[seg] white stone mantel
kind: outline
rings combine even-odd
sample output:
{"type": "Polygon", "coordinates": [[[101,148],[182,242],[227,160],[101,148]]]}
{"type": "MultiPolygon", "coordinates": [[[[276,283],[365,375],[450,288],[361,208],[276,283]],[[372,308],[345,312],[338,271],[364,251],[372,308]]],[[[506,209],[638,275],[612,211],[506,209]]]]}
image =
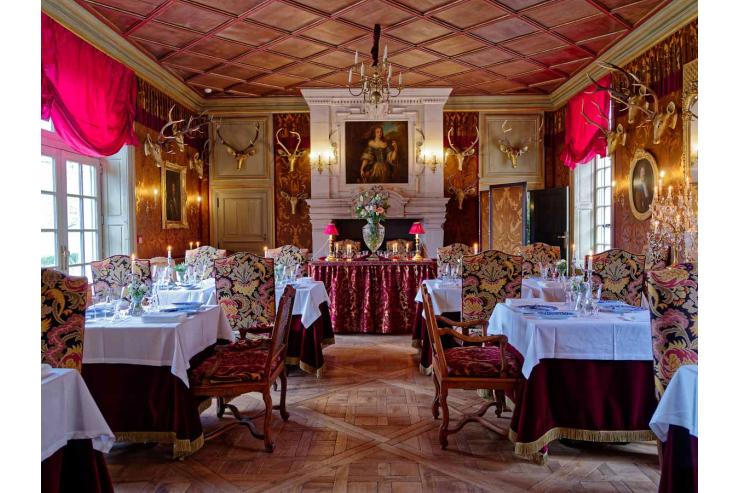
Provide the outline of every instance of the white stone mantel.
{"type": "Polygon", "coordinates": [[[424,149],[438,154],[440,163],[443,158],[443,108],[451,92],[450,88],[417,88],[403,90],[399,96],[392,99],[389,108],[365,108],[361,97],[354,97],[345,89],[305,89],[301,91],[310,109],[311,141],[311,153],[323,153],[331,150],[329,132],[336,131],[332,139],[337,145],[337,163],[322,173],[312,169],[311,180],[311,199],[307,200],[312,227],[313,253],[315,259],[328,253],[327,237],[323,233],[326,224],[333,219],[354,219],[351,209],[353,199],[360,191],[369,189],[371,185],[347,184],[345,176],[344,140],[345,136],[344,123],[348,121],[378,121],[386,120],[407,121],[409,132],[409,178],[408,183],[380,184],[389,194],[390,207],[387,218],[415,218],[423,223],[426,233],[421,239],[429,255],[435,257],[437,248],[443,245],[443,228],[448,197],[444,197],[443,165],[439,164],[435,174],[416,161],[414,153],[420,134],[417,129],[424,133],[424,149]]]}

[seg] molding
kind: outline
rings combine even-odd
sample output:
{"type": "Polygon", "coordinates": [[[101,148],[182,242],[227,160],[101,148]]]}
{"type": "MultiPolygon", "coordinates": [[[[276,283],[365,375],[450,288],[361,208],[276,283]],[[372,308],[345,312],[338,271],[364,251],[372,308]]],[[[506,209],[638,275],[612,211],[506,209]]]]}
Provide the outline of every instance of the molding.
{"type": "Polygon", "coordinates": [[[217,98],[205,99],[202,109],[207,110],[215,115],[228,116],[233,116],[249,114],[282,113],[309,113],[309,106],[303,98],[298,96],[284,96],[282,97],[266,97],[246,98],[242,97],[228,98],[217,98]]]}
{"type": "Polygon", "coordinates": [[[42,11],[75,34],[101,51],[132,69],[135,73],[177,101],[190,109],[198,111],[203,107],[204,99],[182,81],[161,66],[155,61],[120,35],[90,12],[73,0],[41,0],[42,11]]]}
{"type": "Polygon", "coordinates": [[[468,111],[491,112],[522,112],[543,111],[551,108],[551,97],[548,95],[497,95],[495,96],[451,96],[444,108],[444,111],[468,111]]]}
{"type": "MultiPolygon", "coordinates": [[[[631,61],[650,48],[693,20],[698,17],[698,0],[674,0],[601,55],[597,60],[609,62],[621,66],[631,61]]],[[[556,109],[564,105],[574,95],[590,84],[587,74],[591,74],[597,80],[606,74],[607,70],[599,67],[595,61],[573,75],[550,95],[552,110],[556,109]]]]}
{"type": "MultiPolygon", "coordinates": [[[[320,105],[343,106],[360,106],[364,104],[364,99],[360,96],[355,96],[351,94],[349,90],[335,89],[302,89],[301,92],[308,106],[320,105]]],[[[448,99],[453,88],[410,88],[408,89],[403,89],[399,95],[393,99],[393,106],[423,105],[432,104],[439,104],[444,105],[448,99]]]]}

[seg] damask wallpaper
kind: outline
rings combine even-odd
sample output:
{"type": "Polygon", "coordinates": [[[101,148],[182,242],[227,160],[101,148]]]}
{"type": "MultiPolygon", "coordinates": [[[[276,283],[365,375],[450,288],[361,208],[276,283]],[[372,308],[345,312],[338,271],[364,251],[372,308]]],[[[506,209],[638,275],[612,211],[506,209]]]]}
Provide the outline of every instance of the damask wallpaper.
{"type": "Polygon", "coordinates": [[[545,173],[545,188],[558,188],[570,186],[570,172],[569,168],[565,166],[560,158],[564,144],[565,134],[565,106],[557,110],[549,112],[545,112],[544,133],[545,173]]]}
{"type": "MultiPolygon", "coordinates": [[[[187,169],[186,189],[187,199],[186,209],[188,229],[162,229],[162,207],[161,168],[157,168],[152,158],[145,155],[143,143],[148,133],[155,142],[160,129],[152,129],[136,122],[135,131],[140,144],[135,149],[135,168],[136,184],[135,188],[136,230],[137,237],[136,255],[141,258],[148,258],[167,255],[167,245],[172,246],[172,255],[176,258],[183,257],[191,242],[200,242],[202,246],[209,244],[209,203],[207,171],[204,179],[200,180],[194,170],[187,169]],[[199,194],[202,202],[196,201],[199,194]],[[158,192],[155,200],[155,187],[158,192]]],[[[177,151],[173,154],[167,155],[166,159],[176,164],[188,167],[188,157],[198,150],[186,144],[186,155],[177,151]]]]}
{"type": "Polygon", "coordinates": [[[307,151],[294,163],[294,171],[290,172],[288,158],[279,155],[278,149],[282,149],[278,144],[275,135],[273,135],[274,160],[275,166],[274,181],[276,246],[292,244],[301,248],[312,249],[312,232],[309,214],[309,209],[306,201],[311,195],[311,172],[309,152],[310,146],[310,117],[308,113],[297,113],[293,114],[273,114],[273,131],[276,132],[282,128],[286,129],[280,132],[279,138],[291,154],[295,149],[299,139],[289,131],[299,132],[301,140],[299,148],[307,151]],[[296,205],[294,211],[291,201],[296,205]]]}
{"type": "Polygon", "coordinates": [[[444,191],[445,197],[450,197],[446,210],[446,219],[444,225],[444,244],[461,243],[472,246],[474,242],[479,242],[479,229],[478,164],[480,145],[476,145],[475,154],[466,158],[462,172],[458,170],[458,164],[454,156],[448,155],[449,143],[447,137],[448,130],[452,128],[451,138],[453,144],[458,150],[462,151],[474,142],[476,137],[476,126],[479,126],[478,112],[445,112],[443,121],[445,154],[444,173],[444,191]],[[455,192],[449,189],[453,187],[462,193],[468,190],[462,199],[462,209],[455,192]]]}
{"type": "Polygon", "coordinates": [[[491,188],[491,224],[492,240],[491,249],[511,254],[520,254],[523,243],[523,219],[524,215],[523,204],[524,187],[516,185],[500,186],[491,188]]]}

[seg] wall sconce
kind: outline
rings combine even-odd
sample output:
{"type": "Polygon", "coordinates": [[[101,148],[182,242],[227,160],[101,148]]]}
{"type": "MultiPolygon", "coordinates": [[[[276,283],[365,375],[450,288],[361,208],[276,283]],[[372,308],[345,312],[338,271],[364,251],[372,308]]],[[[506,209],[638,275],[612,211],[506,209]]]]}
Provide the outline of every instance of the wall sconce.
{"type": "Polygon", "coordinates": [[[619,204],[620,207],[624,207],[625,200],[624,193],[620,188],[617,181],[612,181],[611,185],[616,204],[619,204]]]}
{"type": "Polygon", "coordinates": [[[336,164],[337,159],[336,156],[336,149],[321,152],[319,151],[310,153],[310,161],[312,169],[318,171],[321,175],[325,169],[330,171],[332,165],[336,164]]]}
{"type": "Polygon", "coordinates": [[[439,164],[440,160],[439,156],[442,154],[426,149],[422,149],[420,154],[421,162],[425,167],[431,169],[432,173],[436,173],[437,167],[439,164]]]}
{"type": "Polygon", "coordinates": [[[158,201],[159,191],[157,187],[154,187],[152,191],[152,198],[145,198],[145,212],[148,214],[152,209],[156,207],[158,201]]]}

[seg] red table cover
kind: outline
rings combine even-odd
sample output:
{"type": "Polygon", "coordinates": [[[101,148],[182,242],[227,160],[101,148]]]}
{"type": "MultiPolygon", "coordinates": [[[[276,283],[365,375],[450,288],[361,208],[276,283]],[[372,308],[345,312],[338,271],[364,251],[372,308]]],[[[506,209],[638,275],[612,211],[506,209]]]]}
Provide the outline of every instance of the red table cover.
{"type": "Polygon", "coordinates": [[[41,493],[113,493],[113,487],[103,454],[93,448],[92,440],[88,439],[70,440],[69,442],[41,463],[41,493]]]}
{"type": "Polygon", "coordinates": [[[286,361],[286,365],[293,366],[299,366],[302,371],[320,376],[324,365],[323,353],[322,348],[334,343],[334,336],[328,304],[323,302],[319,307],[321,315],[309,328],[304,327],[301,321],[301,315],[293,315],[291,322],[291,331],[289,336],[286,361]]]}
{"type": "Polygon", "coordinates": [[[698,489],[698,438],[689,434],[688,430],[680,426],[670,425],[666,442],[662,443],[661,454],[661,474],[659,488],[659,493],[696,493],[698,489]]]}
{"type": "Polygon", "coordinates": [[[324,283],[329,297],[331,319],[335,333],[409,334],[413,331],[414,313],[416,308],[414,299],[423,280],[436,277],[437,267],[436,262],[431,260],[419,261],[342,261],[334,262],[316,261],[309,264],[309,276],[324,283]]]}

